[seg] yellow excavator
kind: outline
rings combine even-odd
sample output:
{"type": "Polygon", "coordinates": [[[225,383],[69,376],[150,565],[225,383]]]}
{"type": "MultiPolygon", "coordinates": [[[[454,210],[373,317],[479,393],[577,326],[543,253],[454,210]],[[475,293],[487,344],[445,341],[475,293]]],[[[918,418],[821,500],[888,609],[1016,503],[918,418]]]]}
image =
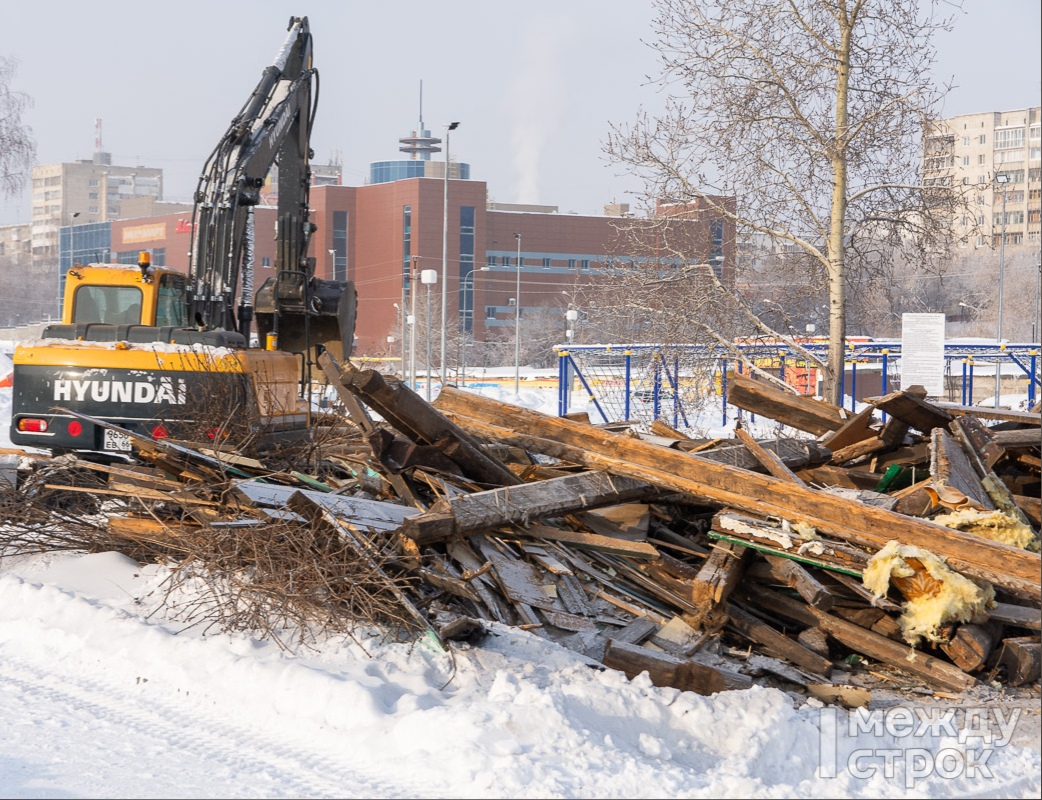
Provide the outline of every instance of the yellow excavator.
{"type": "Polygon", "coordinates": [[[318,72],[312,65],[312,39],[306,17],[293,17],[283,46],[207,161],[194,196],[192,249],[187,274],[152,264],[147,251],[140,254],[138,265],[106,264],[76,265],[67,272],[61,323],[46,327],[40,339],[20,344],[13,353],[11,442],[99,460],[126,460],[131,452],[130,432],[161,438],[214,439],[219,428],[235,424],[263,442],[305,437],[311,425],[310,389],[313,366],[324,348],[340,360],[351,355],[357,299],[352,283],[315,278],[315,260],[306,254],[316,226],[309,219],[310,139],[317,99],[318,72]],[[253,293],[253,213],[269,170],[278,165],[275,275],[253,293]],[[97,426],[83,416],[107,422],[97,426]]]}

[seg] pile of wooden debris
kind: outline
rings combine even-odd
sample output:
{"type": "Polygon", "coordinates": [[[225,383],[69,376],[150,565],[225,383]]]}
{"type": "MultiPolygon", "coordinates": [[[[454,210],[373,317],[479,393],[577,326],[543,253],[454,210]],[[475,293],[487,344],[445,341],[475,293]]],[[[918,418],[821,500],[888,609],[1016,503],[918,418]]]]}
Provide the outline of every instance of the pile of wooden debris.
{"type": "MultiPolygon", "coordinates": [[[[755,678],[801,687],[826,700],[858,705],[872,684],[962,693],[979,681],[1015,686],[1038,682],[1040,669],[1040,414],[927,402],[917,387],[880,397],[858,415],[736,375],[730,377],[730,402],[793,435],[759,442],[739,425],[734,439],[694,440],[658,422],[645,434],[626,424],[594,425],[582,417],[555,418],[447,386],[431,405],[394,378],[334,362],[326,353],[319,361],[347,410],[306,463],[281,467],[186,443],[134,439],[142,468],[77,465],[107,477],[107,486],[83,491],[122,499],[121,510],[108,504],[91,546],[121,549],[136,558],[223,565],[240,609],[249,573],[268,604],[219,625],[272,632],[276,624],[256,620],[278,594],[280,620],[302,621],[288,606],[301,601],[323,612],[303,616],[326,630],[345,619],[396,625],[410,634],[424,630],[441,640],[478,641],[492,622],[528,629],[631,676],[647,671],[654,683],[705,693],[749,686],[755,678]],[[292,558],[254,544],[304,538],[292,558]],[[233,537],[215,558],[213,540],[233,537]]],[[[69,492],[70,486],[36,480],[37,490],[69,492]]]]}

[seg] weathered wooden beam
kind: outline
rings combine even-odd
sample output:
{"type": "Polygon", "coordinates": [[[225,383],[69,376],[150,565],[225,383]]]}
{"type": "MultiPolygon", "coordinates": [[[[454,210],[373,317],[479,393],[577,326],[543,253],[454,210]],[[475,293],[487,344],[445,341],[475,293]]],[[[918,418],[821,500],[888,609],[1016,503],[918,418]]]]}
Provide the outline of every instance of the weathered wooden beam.
{"type": "Polygon", "coordinates": [[[978,406],[967,406],[951,403],[938,401],[933,403],[934,406],[955,417],[969,416],[979,418],[1021,423],[1033,426],[1042,426],[1042,418],[1037,409],[1024,411],[978,406]]]}
{"type": "Polygon", "coordinates": [[[725,602],[740,580],[746,562],[750,555],[749,551],[743,546],[730,543],[720,543],[715,545],[712,553],[696,575],[692,583],[691,597],[693,604],[701,610],[709,611],[725,602]]]}
{"type": "MultiPolygon", "coordinates": [[[[487,454],[473,438],[459,428],[399,380],[384,376],[373,370],[359,370],[348,362],[338,366],[338,382],[379,413],[392,427],[418,443],[437,446],[458,464],[469,478],[483,484],[496,486],[507,485],[518,485],[523,482],[504,465],[487,454]]],[[[327,352],[326,357],[332,361],[327,352]]]]}
{"type": "Polygon", "coordinates": [[[775,655],[809,671],[826,677],[830,677],[833,665],[830,660],[812,651],[781,633],[756,617],[733,603],[729,603],[726,608],[728,616],[728,625],[748,639],[763,646],[775,655]]]}
{"type": "Polygon", "coordinates": [[[1038,608],[1031,608],[1000,602],[996,602],[994,608],[989,608],[987,612],[990,618],[1006,624],[1042,632],[1042,611],[1038,608]]]}
{"type": "Polygon", "coordinates": [[[1012,686],[1019,686],[1038,681],[1042,672],[1042,644],[1037,637],[1016,637],[1003,640],[998,662],[1007,670],[1007,682],[1012,686]]]}
{"type": "Polygon", "coordinates": [[[771,590],[756,586],[749,586],[747,596],[767,610],[779,613],[801,622],[819,627],[835,640],[858,653],[891,666],[914,676],[933,686],[947,691],[964,692],[976,683],[975,679],[953,665],[919,651],[914,651],[914,658],[909,658],[909,649],[907,644],[900,643],[850,622],[812,608],[771,590]]]}
{"type": "Polygon", "coordinates": [[[988,432],[977,418],[963,417],[952,422],[951,429],[963,446],[965,452],[977,473],[987,496],[998,510],[1030,527],[1030,521],[1017,504],[1009,489],[992,469],[985,451],[990,442],[988,432]]]}
{"type": "Polygon", "coordinates": [[[890,447],[887,442],[876,435],[870,438],[862,440],[843,448],[833,451],[830,463],[834,465],[840,465],[858,458],[885,450],[890,447]]]}
{"type": "MultiPolygon", "coordinates": [[[[457,404],[462,391],[446,386],[435,403],[450,413],[457,410],[485,423],[486,432],[509,418],[511,430],[533,438],[549,439],[565,445],[570,456],[591,467],[627,476],[749,512],[761,517],[773,516],[808,523],[826,535],[876,550],[895,537],[905,544],[919,546],[945,558],[953,569],[993,583],[1032,600],[1042,599],[1042,589],[1037,578],[1042,569],[1039,554],[943,526],[745,470],[707,461],[699,457],[524,409],[508,406],[493,399],[470,394],[457,404]]],[[[467,417],[455,417],[464,426],[467,417]]]]}
{"type": "Polygon", "coordinates": [[[512,531],[502,531],[501,536],[521,536],[567,544],[577,548],[638,559],[648,559],[653,560],[659,558],[659,552],[654,546],[645,542],[636,542],[603,535],[560,529],[539,523],[532,523],[523,528],[516,528],[512,531]]]}
{"type": "Polygon", "coordinates": [[[641,481],[611,475],[602,471],[591,471],[566,476],[458,496],[438,501],[427,513],[406,520],[401,532],[421,545],[443,540],[459,533],[469,533],[513,523],[525,523],[550,517],[559,517],[574,512],[660,496],[664,490],[641,481]]]}
{"type": "Polygon", "coordinates": [[[934,481],[956,490],[977,503],[986,510],[994,510],[995,506],[981,481],[968,456],[955,438],[941,428],[935,428],[931,433],[931,458],[930,471],[934,481]]]}
{"type": "Polygon", "coordinates": [[[846,421],[843,426],[827,435],[823,438],[822,443],[833,451],[839,450],[874,436],[878,432],[872,427],[875,409],[871,406],[867,406],[846,421]]]}
{"type": "Polygon", "coordinates": [[[873,406],[883,412],[902,421],[907,425],[925,434],[938,427],[946,428],[953,418],[950,413],[912,392],[899,390],[871,400],[873,406]]]}
{"type": "Polygon", "coordinates": [[[712,667],[695,661],[685,661],[664,653],[657,652],[622,641],[609,640],[602,663],[607,667],[621,671],[631,679],[644,672],[648,672],[650,680],[654,685],[662,687],[667,686],[708,696],[724,690],[748,689],[752,686],[752,679],[742,674],[712,667]]]}
{"type": "Polygon", "coordinates": [[[840,429],[844,424],[849,415],[837,406],[778,389],[730,371],[727,375],[728,385],[728,402],[753,413],[769,417],[782,424],[811,433],[817,436],[840,429]]]}
{"type": "Polygon", "coordinates": [[[1001,625],[992,623],[982,625],[970,623],[958,625],[950,640],[941,644],[941,649],[958,667],[966,672],[975,672],[983,667],[1000,637],[1002,632],[1001,625]]]}
{"type": "Polygon", "coordinates": [[[736,426],[735,433],[738,438],[766,470],[770,474],[777,478],[799,484],[805,485],[801,479],[774,453],[766,449],[741,427],[736,426]]]}
{"type": "Polygon", "coordinates": [[[822,611],[830,611],[834,603],[834,597],[810,572],[795,561],[776,556],[764,556],[772,575],[775,579],[792,588],[810,605],[822,611]]]}

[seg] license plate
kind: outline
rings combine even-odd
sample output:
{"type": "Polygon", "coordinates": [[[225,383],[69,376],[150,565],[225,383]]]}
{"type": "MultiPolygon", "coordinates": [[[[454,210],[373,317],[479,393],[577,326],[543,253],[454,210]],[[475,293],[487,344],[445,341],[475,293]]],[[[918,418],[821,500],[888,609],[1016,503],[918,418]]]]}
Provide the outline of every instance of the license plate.
{"type": "Polygon", "coordinates": [[[130,452],[131,448],[131,438],[126,432],[105,428],[103,436],[103,450],[108,451],[130,452]]]}

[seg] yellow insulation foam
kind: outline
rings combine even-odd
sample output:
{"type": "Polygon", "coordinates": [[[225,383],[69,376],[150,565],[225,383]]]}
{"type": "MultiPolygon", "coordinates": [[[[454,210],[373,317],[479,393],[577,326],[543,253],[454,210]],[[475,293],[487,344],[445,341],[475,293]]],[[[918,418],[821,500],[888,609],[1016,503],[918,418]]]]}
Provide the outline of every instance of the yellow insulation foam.
{"type": "Polygon", "coordinates": [[[886,596],[892,579],[905,596],[904,611],[898,622],[905,640],[913,646],[923,638],[934,642],[943,641],[937,630],[948,622],[966,622],[994,604],[994,589],[988,584],[981,585],[951,570],[941,558],[930,552],[914,546],[900,544],[897,540],[891,540],[869,560],[862,578],[863,585],[877,597],[886,596]],[[911,564],[905,559],[913,559],[917,564],[911,564]]]}
{"type": "Polygon", "coordinates": [[[932,521],[950,528],[982,536],[986,538],[1037,552],[1039,548],[1039,542],[1032,529],[1020,521],[998,510],[988,511],[969,508],[964,508],[950,513],[933,517],[932,521]]]}

